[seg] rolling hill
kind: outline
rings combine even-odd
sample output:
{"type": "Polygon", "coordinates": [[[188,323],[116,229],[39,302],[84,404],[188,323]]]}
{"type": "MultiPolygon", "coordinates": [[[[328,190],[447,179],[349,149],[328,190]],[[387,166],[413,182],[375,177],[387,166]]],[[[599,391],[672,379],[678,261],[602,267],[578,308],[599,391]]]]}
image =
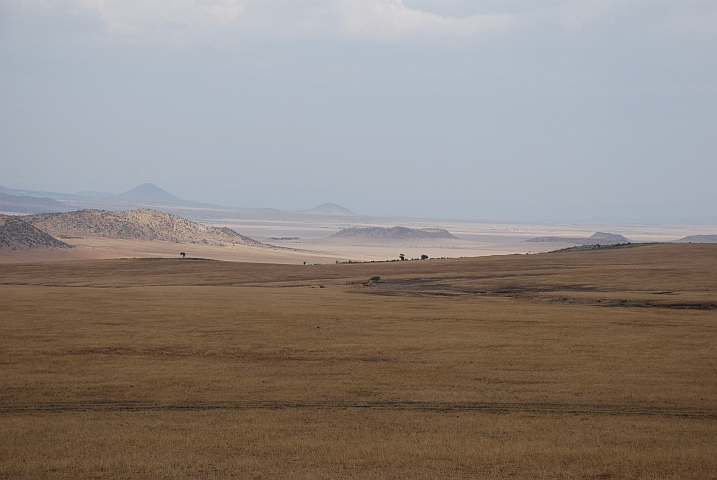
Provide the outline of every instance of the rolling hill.
{"type": "Polygon", "coordinates": [[[23,195],[15,195],[0,192],[0,211],[18,213],[23,213],[62,212],[71,210],[70,207],[58,201],[48,197],[38,197],[23,195]]]}
{"type": "Polygon", "coordinates": [[[83,191],[73,194],[12,189],[0,186],[0,193],[20,198],[8,199],[16,203],[21,200],[25,204],[33,206],[33,208],[23,210],[2,208],[3,199],[0,199],[0,210],[10,211],[20,213],[42,213],[86,209],[100,209],[120,211],[135,208],[160,208],[175,213],[185,207],[195,208],[210,207],[217,207],[207,204],[184,200],[151,183],[146,183],[130,190],[116,195],[110,193],[93,191],[83,191]]]}
{"type": "Polygon", "coordinates": [[[140,209],[122,212],[99,210],[84,210],[62,213],[37,214],[23,217],[24,221],[54,236],[61,237],[74,237],[95,236],[119,239],[148,241],[159,240],[181,243],[189,243],[211,245],[235,245],[264,246],[261,243],[237,233],[229,228],[207,226],[173,215],[150,209],[140,209]]]}
{"type": "Polygon", "coordinates": [[[161,188],[151,183],[146,183],[135,188],[112,197],[115,200],[138,204],[149,204],[153,205],[157,204],[180,205],[192,204],[194,202],[189,202],[173,195],[161,188]]]}
{"type": "Polygon", "coordinates": [[[628,243],[632,243],[631,240],[619,234],[601,232],[597,232],[589,237],[570,237],[548,236],[536,237],[525,241],[530,242],[541,243],[545,242],[558,243],[569,243],[577,245],[604,245],[628,243]]]}
{"type": "Polygon", "coordinates": [[[363,237],[389,239],[409,239],[430,238],[457,239],[445,229],[414,229],[397,226],[392,228],[376,227],[354,228],[344,229],[337,232],[331,237],[363,237]]]}
{"type": "Polygon", "coordinates": [[[715,235],[695,235],[687,236],[681,239],[675,241],[675,243],[717,243],[717,234],[715,235]]]}
{"type": "Polygon", "coordinates": [[[315,215],[338,216],[353,216],[357,215],[346,208],[336,204],[332,203],[325,203],[312,209],[306,210],[301,211],[300,213],[315,215]]]}

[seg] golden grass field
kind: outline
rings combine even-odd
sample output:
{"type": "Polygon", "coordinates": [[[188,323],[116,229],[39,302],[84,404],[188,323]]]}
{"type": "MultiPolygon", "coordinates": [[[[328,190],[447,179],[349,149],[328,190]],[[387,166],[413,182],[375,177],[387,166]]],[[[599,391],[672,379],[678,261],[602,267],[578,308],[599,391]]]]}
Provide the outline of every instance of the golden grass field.
{"type": "Polygon", "coordinates": [[[399,262],[328,265],[288,265],[152,259],[97,260],[0,265],[0,478],[656,478],[717,479],[717,245],[653,245],[597,251],[399,262]]]}

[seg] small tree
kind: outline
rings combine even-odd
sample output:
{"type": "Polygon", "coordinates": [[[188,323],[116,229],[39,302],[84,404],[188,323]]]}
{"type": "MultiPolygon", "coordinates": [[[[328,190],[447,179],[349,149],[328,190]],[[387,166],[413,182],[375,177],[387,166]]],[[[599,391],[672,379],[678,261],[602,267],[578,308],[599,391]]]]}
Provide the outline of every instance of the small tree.
{"type": "Polygon", "coordinates": [[[180,252],[181,257],[184,258],[185,258],[186,254],[185,252],[180,252]]]}
{"type": "Polygon", "coordinates": [[[424,260],[430,258],[427,255],[423,254],[421,256],[421,260],[424,260]]]}
{"type": "Polygon", "coordinates": [[[402,261],[406,259],[405,258],[404,254],[400,253],[402,254],[399,254],[400,261],[401,259],[402,261]]]}

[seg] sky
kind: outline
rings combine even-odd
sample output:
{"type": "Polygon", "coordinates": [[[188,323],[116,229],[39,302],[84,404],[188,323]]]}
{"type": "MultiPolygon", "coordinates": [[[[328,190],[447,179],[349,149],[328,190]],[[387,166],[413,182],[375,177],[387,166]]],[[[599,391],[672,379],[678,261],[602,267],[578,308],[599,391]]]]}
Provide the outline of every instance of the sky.
{"type": "Polygon", "coordinates": [[[149,181],[184,199],[241,207],[269,207],[296,211],[332,201],[360,214],[504,221],[625,221],[664,222],[716,215],[717,207],[717,2],[684,0],[265,0],[0,0],[0,186],[70,193],[89,190],[119,193],[149,181]]]}

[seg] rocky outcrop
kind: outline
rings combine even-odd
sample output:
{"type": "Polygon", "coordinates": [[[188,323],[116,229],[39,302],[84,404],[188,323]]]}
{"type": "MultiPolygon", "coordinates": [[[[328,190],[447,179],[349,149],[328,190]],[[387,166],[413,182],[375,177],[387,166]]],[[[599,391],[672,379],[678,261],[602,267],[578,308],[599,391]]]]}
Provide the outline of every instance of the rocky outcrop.
{"type": "Polygon", "coordinates": [[[340,230],[331,237],[363,237],[389,239],[411,239],[432,238],[455,239],[457,238],[444,229],[413,229],[405,227],[396,226],[391,228],[377,227],[351,228],[340,230]]]}
{"type": "Polygon", "coordinates": [[[108,238],[149,241],[153,240],[212,245],[235,245],[264,246],[261,243],[239,234],[230,228],[206,226],[177,216],[150,209],[142,209],[119,212],[92,209],[61,213],[38,214],[22,217],[26,222],[56,237],[73,237],[96,236],[108,238]]]}

